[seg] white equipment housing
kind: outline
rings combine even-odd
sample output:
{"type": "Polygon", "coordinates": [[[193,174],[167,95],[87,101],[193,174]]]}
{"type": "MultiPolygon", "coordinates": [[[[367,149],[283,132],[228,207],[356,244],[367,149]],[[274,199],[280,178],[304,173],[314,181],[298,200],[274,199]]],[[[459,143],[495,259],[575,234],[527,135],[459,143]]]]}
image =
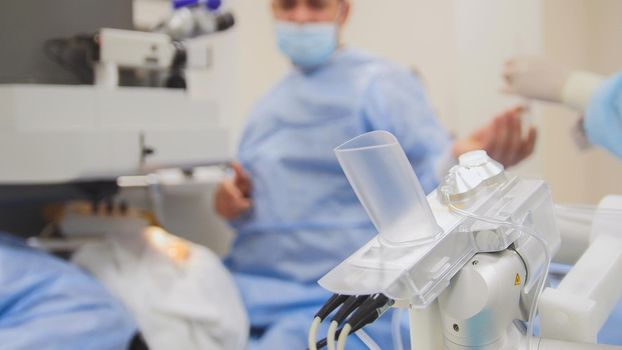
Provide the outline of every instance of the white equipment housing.
{"type": "MultiPolygon", "coordinates": [[[[232,152],[227,120],[235,110],[235,76],[234,45],[230,32],[194,39],[187,44],[192,50],[210,52],[209,62],[194,62],[188,73],[188,90],[160,88],[117,87],[117,67],[138,66],[161,69],[170,64],[172,52],[170,39],[160,34],[103,29],[102,65],[114,69],[114,75],[98,75],[100,85],[91,86],[7,84],[0,86],[0,158],[3,162],[3,170],[0,174],[0,184],[39,184],[115,178],[124,175],[144,174],[159,168],[172,167],[190,167],[224,162],[231,159],[232,152]]],[[[193,58],[199,54],[189,53],[193,58]]]]}
{"type": "MultiPolygon", "coordinates": [[[[361,295],[381,293],[395,301],[395,306],[410,309],[411,349],[449,350],[483,349],[529,349],[533,343],[541,350],[576,349],[621,349],[617,347],[596,344],[596,335],[622,294],[618,278],[622,270],[622,239],[619,234],[622,214],[622,197],[611,197],[600,203],[606,219],[598,211],[593,221],[591,245],[556,290],[548,288],[540,299],[536,300],[548,267],[548,262],[563,246],[549,189],[543,181],[516,177],[505,173],[503,167],[480,150],[460,156],[460,163],[452,169],[436,190],[419,201],[420,186],[405,155],[394,137],[386,132],[372,132],[355,138],[336,149],[337,156],[350,182],[377,229],[378,235],[318,281],[326,289],[336,294],[361,295]],[[531,320],[538,301],[541,310],[542,338],[533,339],[522,322],[531,320]]],[[[340,336],[339,349],[344,348],[340,336]]]]}
{"type": "Polygon", "coordinates": [[[217,101],[190,99],[185,92],[167,89],[139,88],[121,88],[109,90],[88,86],[6,85],[0,87],[0,158],[3,162],[3,170],[0,174],[0,183],[13,184],[54,183],[107,178],[114,178],[118,176],[144,173],[160,167],[189,166],[221,162],[229,158],[227,129],[221,126],[217,101]]]}
{"type": "MultiPolygon", "coordinates": [[[[575,265],[556,288],[547,288],[542,295],[540,302],[542,333],[544,337],[580,342],[593,343],[597,341],[598,332],[606,321],[622,295],[622,284],[619,279],[622,274],[622,237],[620,233],[622,220],[622,196],[607,196],[600,203],[594,214],[590,231],[584,232],[584,236],[589,238],[589,246],[585,249],[575,265]]],[[[578,215],[585,211],[578,211],[578,215]]]]}

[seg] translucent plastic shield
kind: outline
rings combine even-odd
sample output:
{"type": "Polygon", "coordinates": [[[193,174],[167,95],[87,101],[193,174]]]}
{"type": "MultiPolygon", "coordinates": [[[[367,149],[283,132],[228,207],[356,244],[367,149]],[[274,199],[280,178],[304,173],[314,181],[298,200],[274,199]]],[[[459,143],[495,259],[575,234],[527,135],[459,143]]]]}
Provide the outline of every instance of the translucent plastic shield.
{"type": "Polygon", "coordinates": [[[419,181],[401,146],[393,135],[385,131],[376,131],[364,134],[349,141],[336,148],[335,152],[341,166],[354,190],[378,231],[381,243],[388,245],[403,245],[423,243],[434,239],[442,231],[435,219],[419,181]]]}
{"type": "Polygon", "coordinates": [[[317,282],[332,293],[351,295],[382,293],[395,300],[402,300],[414,307],[425,307],[435,300],[450,283],[455,274],[478,252],[496,252],[505,250],[513,244],[514,249],[530,256],[527,266],[528,275],[524,289],[529,291],[546,269],[544,261],[559,249],[560,238],[553,215],[553,209],[550,191],[543,181],[509,176],[483,153],[475,153],[467,157],[447,175],[444,187],[429,194],[426,198],[410,164],[396,139],[390,133],[378,131],[357,137],[337,148],[336,154],[352,186],[380,233],[317,282]],[[461,195],[456,200],[465,210],[447,205],[455,194],[461,195]],[[547,248],[531,250],[531,245],[543,241],[547,248]],[[453,179],[458,176],[470,181],[460,182],[453,179]]]}

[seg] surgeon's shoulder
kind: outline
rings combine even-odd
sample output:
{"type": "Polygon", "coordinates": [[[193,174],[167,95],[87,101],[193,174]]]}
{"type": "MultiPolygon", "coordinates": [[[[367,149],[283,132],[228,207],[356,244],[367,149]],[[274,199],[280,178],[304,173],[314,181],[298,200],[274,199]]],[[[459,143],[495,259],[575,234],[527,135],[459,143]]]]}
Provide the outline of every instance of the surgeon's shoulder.
{"type": "Polygon", "coordinates": [[[415,72],[399,64],[375,54],[361,50],[353,49],[349,49],[348,53],[350,64],[355,70],[355,74],[360,77],[364,77],[366,85],[393,85],[397,84],[402,85],[409,85],[415,88],[421,88],[421,84],[415,72]]]}
{"type": "Polygon", "coordinates": [[[288,73],[258,98],[252,106],[249,116],[249,120],[254,119],[272,110],[276,107],[281,106],[283,102],[288,100],[292,90],[293,80],[293,74],[288,73]]]}

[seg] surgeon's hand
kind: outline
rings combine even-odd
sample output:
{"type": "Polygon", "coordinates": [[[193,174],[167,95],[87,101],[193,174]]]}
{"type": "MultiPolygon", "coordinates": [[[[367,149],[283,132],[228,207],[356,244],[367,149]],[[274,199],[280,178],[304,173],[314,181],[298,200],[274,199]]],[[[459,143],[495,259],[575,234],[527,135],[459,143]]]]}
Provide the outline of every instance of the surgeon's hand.
{"type": "Polygon", "coordinates": [[[456,158],[462,154],[467,152],[481,149],[486,150],[489,156],[504,165],[506,168],[516,164],[528,157],[533,151],[536,139],[536,129],[531,127],[524,138],[522,134],[522,125],[521,116],[524,110],[524,107],[517,106],[498,115],[486,125],[476,131],[470,136],[464,139],[458,140],[454,143],[453,152],[456,158]]]}
{"type": "Polygon", "coordinates": [[[234,176],[221,182],[217,188],[214,197],[214,206],[217,213],[225,219],[230,220],[239,217],[242,213],[251,208],[252,202],[250,199],[252,184],[250,177],[239,163],[233,162],[231,166],[234,172],[234,176]]]}
{"type": "Polygon", "coordinates": [[[503,73],[503,77],[506,83],[504,90],[505,92],[522,96],[529,98],[552,102],[561,102],[564,86],[570,76],[571,70],[544,57],[538,56],[515,56],[506,62],[503,73]]]}

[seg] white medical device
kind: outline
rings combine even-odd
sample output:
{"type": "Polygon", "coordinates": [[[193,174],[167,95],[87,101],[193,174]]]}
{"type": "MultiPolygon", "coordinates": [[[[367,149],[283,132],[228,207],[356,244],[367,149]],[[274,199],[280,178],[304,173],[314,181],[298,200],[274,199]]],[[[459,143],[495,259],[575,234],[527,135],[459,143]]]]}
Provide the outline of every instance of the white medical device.
{"type": "MultiPolygon", "coordinates": [[[[166,187],[167,194],[182,191],[184,186],[202,187],[193,191],[192,200],[205,207],[206,197],[214,182],[196,178],[197,167],[223,164],[232,159],[231,122],[238,111],[237,100],[236,32],[224,31],[187,39],[183,41],[184,63],[182,67],[186,88],[121,86],[119,70],[130,69],[167,73],[181,47],[164,34],[105,28],[98,31],[99,58],[96,64],[94,85],[24,84],[0,84],[0,159],[2,163],[0,174],[0,204],[14,209],[16,202],[36,206],[44,203],[76,199],[99,201],[114,194],[118,188],[132,186],[127,183],[117,187],[117,179],[129,176],[142,176],[143,181],[137,186],[143,189],[166,187]],[[179,168],[186,172],[173,184],[160,176],[161,169],[179,168]]],[[[158,202],[166,207],[166,218],[158,217],[161,224],[167,226],[172,221],[184,223],[170,225],[184,233],[193,231],[190,238],[201,237],[207,226],[203,221],[189,226],[187,200],[174,208],[158,202]]],[[[160,212],[150,199],[146,204],[143,195],[137,200],[132,197],[128,203],[160,212]]],[[[23,229],[9,223],[11,232],[28,235],[38,232],[38,227],[23,229]]],[[[3,225],[8,221],[7,216],[0,216],[3,225]]]]}
{"type": "MultiPolygon", "coordinates": [[[[388,132],[378,131],[360,136],[337,148],[336,153],[347,177],[378,231],[378,235],[318,281],[326,289],[339,295],[373,295],[379,292],[394,301],[393,307],[409,308],[412,349],[599,349],[608,347],[595,344],[596,334],[622,293],[614,278],[622,271],[622,239],[609,234],[596,239],[557,289],[547,288],[540,298],[551,259],[563,243],[557,224],[550,191],[544,181],[517,177],[505,172],[501,165],[488,157],[484,151],[471,152],[460,157],[459,164],[452,168],[437,190],[426,197],[399,143],[388,132]],[[538,304],[541,311],[542,339],[530,337],[538,304]],[[599,272],[589,276],[592,269],[599,272]]],[[[612,232],[618,227],[605,227],[602,231],[612,232]]],[[[338,350],[346,344],[340,336],[338,350]]]]}
{"type": "MultiPolygon", "coordinates": [[[[208,249],[171,235],[159,227],[147,227],[153,222],[182,236],[208,245],[210,234],[218,239],[219,233],[210,231],[209,191],[220,178],[220,169],[203,165],[223,164],[232,158],[229,120],[236,111],[235,38],[231,32],[220,32],[175,43],[165,34],[105,28],[97,32],[98,60],[94,63],[95,85],[0,84],[0,208],[0,225],[4,225],[16,206],[15,221],[30,222],[29,214],[37,219],[41,209],[21,215],[19,203],[35,206],[86,197],[90,202],[71,203],[62,208],[56,204],[39,236],[28,239],[30,246],[61,254],[78,252],[73,261],[90,272],[131,310],[149,347],[153,349],[170,349],[176,346],[186,349],[243,349],[247,336],[247,316],[230,276],[218,257],[208,249]],[[120,71],[127,69],[164,75],[173,68],[183,70],[186,89],[177,88],[122,86],[120,71]],[[183,65],[175,66],[181,47],[184,55],[183,65]]],[[[75,60],[68,60],[68,69],[75,60]]],[[[15,230],[15,234],[29,234],[15,230]]]]}
{"type": "Polygon", "coordinates": [[[109,75],[97,74],[96,85],[0,84],[0,154],[3,170],[0,174],[0,185],[54,183],[114,178],[118,176],[144,174],[160,168],[183,166],[188,167],[224,162],[231,158],[229,132],[226,121],[235,110],[235,86],[231,83],[235,70],[233,59],[235,45],[230,33],[225,32],[189,40],[185,45],[188,58],[186,68],[187,89],[132,87],[119,87],[117,75],[119,67],[165,68],[169,66],[173,53],[171,39],[162,34],[133,32],[125,30],[103,29],[100,38],[102,46],[100,67],[108,67],[109,75]]]}

